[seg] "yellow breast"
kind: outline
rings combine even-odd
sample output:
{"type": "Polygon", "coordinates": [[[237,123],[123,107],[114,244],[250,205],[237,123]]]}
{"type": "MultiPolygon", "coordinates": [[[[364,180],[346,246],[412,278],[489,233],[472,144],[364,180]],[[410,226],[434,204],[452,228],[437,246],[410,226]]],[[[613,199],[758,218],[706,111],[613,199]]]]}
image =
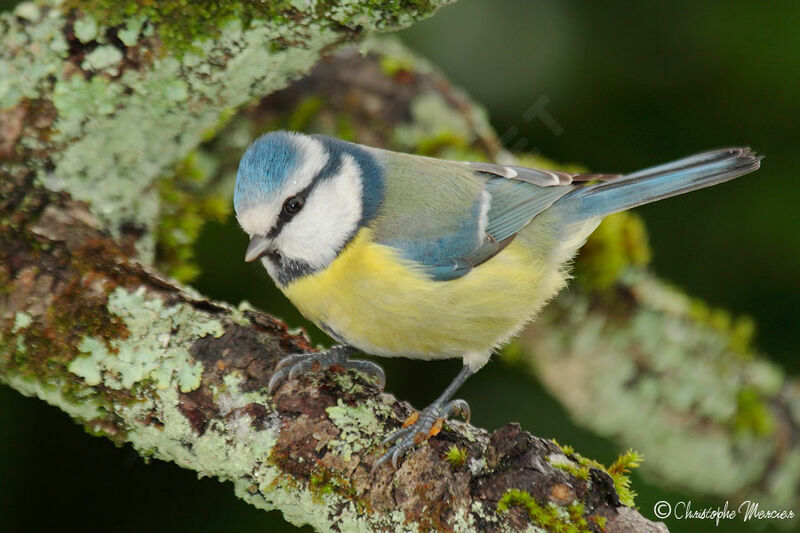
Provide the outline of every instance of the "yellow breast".
{"type": "Polygon", "coordinates": [[[344,341],[368,353],[385,356],[401,356],[426,359],[462,357],[472,366],[479,367],[486,361],[493,347],[503,343],[537,312],[542,305],[564,285],[565,277],[558,266],[537,252],[530,239],[520,236],[498,255],[460,278],[448,281],[432,281],[417,267],[402,258],[394,249],[374,242],[369,229],[364,228],[327,268],[315,274],[300,278],[283,288],[285,294],[305,316],[322,328],[333,332],[344,341]]]}

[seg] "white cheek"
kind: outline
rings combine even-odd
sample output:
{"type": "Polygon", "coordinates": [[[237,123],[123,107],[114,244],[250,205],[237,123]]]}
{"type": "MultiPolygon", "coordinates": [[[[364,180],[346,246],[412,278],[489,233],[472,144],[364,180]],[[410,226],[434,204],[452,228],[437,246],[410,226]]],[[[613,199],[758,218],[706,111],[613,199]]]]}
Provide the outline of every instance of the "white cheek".
{"type": "Polygon", "coordinates": [[[237,220],[244,231],[249,235],[266,235],[275,224],[285,199],[302,191],[311,184],[316,175],[326,166],[329,157],[323,144],[315,138],[299,135],[295,135],[290,138],[299,154],[298,159],[302,162],[299,166],[287,179],[285,183],[275,195],[275,200],[270,203],[265,203],[252,207],[243,213],[237,215],[237,220]]]}
{"type": "Polygon", "coordinates": [[[250,236],[267,234],[273,225],[281,205],[262,204],[262,205],[252,207],[246,211],[237,216],[237,221],[245,232],[250,236]]]}
{"type": "Polygon", "coordinates": [[[302,211],[288,224],[284,227],[277,241],[278,249],[288,258],[299,259],[309,264],[312,268],[319,269],[328,265],[355,230],[362,216],[362,187],[358,165],[350,155],[344,155],[342,167],[338,174],[318,184],[311,193],[302,211]]]}

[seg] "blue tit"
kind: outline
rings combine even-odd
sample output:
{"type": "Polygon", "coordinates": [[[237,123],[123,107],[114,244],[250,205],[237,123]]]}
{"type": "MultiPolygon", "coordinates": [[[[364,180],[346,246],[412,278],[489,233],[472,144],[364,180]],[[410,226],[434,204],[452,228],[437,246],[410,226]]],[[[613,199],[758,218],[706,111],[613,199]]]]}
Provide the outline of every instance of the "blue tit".
{"type": "Polygon", "coordinates": [[[748,148],[718,149],[626,175],[586,174],[485,163],[447,161],[372,148],[318,135],[273,132],[256,139],[240,160],[233,201],[238,222],[251,239],[244,260],[260,260],[277,285],[301,313],[342,344],[323,352],[290,356],[281,362],[269,385],[271,392],[284,380],[308,371],[338,366],[370,372],[384,385],[383,372],[375,363],[348,359],[355,352],[424,359],[462,358],[464,366],[442,395],[383,442],[392,446],[373,466],[391,459],[393,464],[413,445],[438,432],[443,420],[454,414],[470,415],[466,401],[451,399],[459,387],[488,361],[490,355],[518,332],[567,283],[569,261],[606,215],[723,182],[759,169],[760,159],[748,148]]]}

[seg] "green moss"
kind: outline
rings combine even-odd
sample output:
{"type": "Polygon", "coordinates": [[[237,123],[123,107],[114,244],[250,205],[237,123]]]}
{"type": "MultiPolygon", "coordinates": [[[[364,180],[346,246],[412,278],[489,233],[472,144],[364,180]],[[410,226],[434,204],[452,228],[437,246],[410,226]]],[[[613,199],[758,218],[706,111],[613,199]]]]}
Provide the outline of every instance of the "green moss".
{"type": "Polygon", "coordinates": [[[725,336],[728,340],[728,346],[734,353],[751,359],[755,354],[753,343],[756,331],[755,323],[751,317],[745,315],[734,318],[728,311],[720,308],[714,308],[698,298],[691,298],[688,310],[689,317],[696,321],[709,327],[725,336]]]}
{"type": "Polygon", "coordinates": [[[325,103],[321,97],[314,95],[301,100],[289,116],[287,120],[287,129],[291,131],[302,131],[306,129],[311,121],[317,114],[325,103]]]}
{"type": "Polygon", "coordinates": [[[593,516],[589,518],[592,521],[599,527],[602,532],[606,532],[607,518],[603,516],[593,516]]]}
{"type": "Polygon", "coordinates": [[[577,463],[565,455],[551,455],[546,458],[549,465],[564,471],[576,478],[582,480],[588,480],[590,473],[589,466],[577,463]]]}
{"type": "Polygon", "coordinates": [[[467,138],[458,132],[454,131],[443,130],[443,131],[436,132],[429,136],[418,139],[414,151],[420,155],[434,156],[439,155],[444,158],[463,159],[474,159],[468,156],[461,156],[455,157],[447,154],[467,152],[470,144],[467,138]]]}
{"type": "Polygon", "coordinates": [[[557,162],[551,159],[538,154],[526,153],[521,153],[515,154],[520,165],[529,167],[551,169],[559,170],[576,173],[587,172],[587,168],[582,165],[574,163],[569,163],[557,162]]]}
{"type": "Polygon", "coordinates": [[[512,365],[523,363],[525,360],[525,351],[522,342],[517,338],[515,338],[500,351],[500,356],[503,360],[512,365]]]}
{"type": "Polygon", "coordinates": [[[737,398],[737,409],[736,414],[733,420],[733,426],[739,432],[753,434],[759,436],[771,435],[775,430],[776,424],[766,400],[759,392],[751,387],[745,387],[739,391],[737,398]]]}
{"type": "Polygon", "coordinates": [[[108,353],[114,343],[128,337],[130,333],[123,321],[106,308],[106,296],[113,286],[113,282],[92,284],[93,290],[86,289],[87,280],[95,279],[91,264],[99,259],[95,250],[77,250],[70,258],[65,270],[78,272],[73,280],[64,279],[59,291],[53,293],[52,300],[43,312],[34,316],[23,312],[18,312],[12,325],[0,333],[0,374],[3,380],[25,393],[35,395],[63,408],[84,423],[89,433],[106,436],[117,444],[125,439],[125,430],[120,425],[115,413],[120,408],[140,402],[141,398],[138,390],[98,390],[87,386],[87,382],[100,383],[88,368],[86,382],[70,370],[71,364],[81,360],[79,347],[88,339],[94,339],[93,348],[108,353]],[[91,256],[91,262],[86,263],[85,253],[91,256]]]}
{"type": "Polygon", "coordinates": [[[99,222],[116,236],[133,227],[141,236],[136,242],[138,258],[149,265],[154,260],[155,230],[159,218],[157,190],[152,183],[170,169],[235,110],[257,98],[282,88],[314,65],[323,50],[367,33],[404,26],[427,15],[450,0],[383,2],[348,0],[323,0],[307,2],[297,0],[197,2],[162,0],[144,2],[101,0],[65,0],[57,8],[41,9],[23,8],[22,15],[3,14],[5,47],[20,52],[0,60],[0,109],[12,108],[26,99],[41,101],[56,109],[46,135],[23,137],[17,150],[29,155],[12,163],[37,170],[36,182],[52,190],[68,192],[74,199],[86,202],[99,222]],[[279,50],[271,50],[270,43],[280,43],[279,50]],[[78,35],[69,43],[66,36],[78,35]]]}
{"type": "Polygon", "coordinates": [[[223,221],[230,213],[230,199],[223,193],[208,193],[209,182],[216,173],[218,163],[200,151],[193,151],[176,167],[172,177],[159,181],[159,192],[161,211],[157,232],[156,256],[159,266],[170,275],[179,281],[188,282],[196,278],[200,272],[195,260],[194,244],[204,224],[209,221],[223,221]]]}
{"type": "MultiPolygon", "coordinates": [[[[112,340],[127,337],[129,331],[119,318],[108,312],[104,304],[104,293],[88,297],[80,279],[76,278],[53,296],[43,315],[34,317],[24,312],[17,313],[13,325],[1,337],[0,364],[5,372],[13,373],[22,379],[52,384],[58,383],[64,396],[72,399],[79,386],[75,378],[66,369],[78,354],[78,346],[84,338],[91,336],[106,348],[112,340]]],[[[72,267],[80,271],[87,271],[80,253],[71,257],[72,267]]],[[[117,398],[121,402],[130,400],[128,393],[124,393],[117,398]]]]}
{"type": "Polygon", "coordinates": [[[106,0],[67,0],[64,4],[65,9],[78,9],[96,19],[101,20],[111,26],[120,26],[132,17],[146,19],[154,25],[160,38],[168,48],[180,52],[193,49],[193,43],[218,36],[222,27],[228,22],[237,19],[248,25],[254,18],[286,19],[295,12],[288,0],[261,2],[246,2],[231,0],[189,2],[184,0],[164,0],[145,2],[106,0]]]}
{"type": "Polygon", "coordinates": [[[403,57],[388,55],[383,55],[380,59],[380,68],[388,77],[393,77],[401,73],[407,73],[414,72],[414,63],[407,57],[403,57]]]}
{"type": "Polygon", "coordinates": [[[619,456],[606,471],[612,478],[618,495],[622,503],[630,507],[634,507],[634,502],[636,494],[630,487],[630,479],[628,475],[632,469],[639,467],[644,459],[642,455],[633,450],[628,450],[619,456]]]}
{"type": "Polygon", "coordinates": [[[509,489],[498,502],[497,510],[500,514],[508,511],[510,507],[521,507],[527,511],[532,524],[543,528],[547,531],[553,533],[579,533],[590,532],[588,521],[584,515],[585,509],[582,503],[576,501],[567,506],[558,506],[551,503],[542,506],[528,492],[516,489],[509,489]]]}
{"type": "Polygon", "coordinates": [[[355,142],[357,134],[353,121],[350,115],[343,113],[341,113],[336,116],[336,137],[346,141],[355,142]]]}
{"type": "Polygon", "coordinates": [[[566,460],[559,456],[548,456],[546,461],[554,467],[567,471],[575,477],[584,480],[589,479],[590,469],[594,468],[604,471],[612,478],[617,493],[621,502],[628,507],[634,507],[636,494],[630,487],[630,481],[629,474],[632,469],[640,466],[644,459],[641,454],[633,450],[629,450],[619,456],[608,468],[595,460],[584,457],[576,452],[571,446],[566,445],[562,446],[553,441],[562,451],[566,460]]]}
{"type": "Polygon", "coordinates": [[[575,269],[576,282],[585,289],[594,293],[606,291],[619,279],[623,271],[630,267],[643,267],[650,261],[651,254],[643,221],[638,215],[630,212],[623,212],[606,217],[590,237],[580,252],[575,269]]]}
{"type": "Polygon", "coordinates": [[[634,269],[624,275],[621,286],[635,304],[620,317],[609,316],[608,309],[578,291],[570,291],[561,295],[539,319],[537,330],[546,334],[525,337],[529,364],[534,365],[547,387],[556,392],[580,423],[603,435],[622,438],[624,446],[657,451],[647,463],[648,473],[667,479],[672,483],[716,494],[725,486],[727,491],[745,491],[757,485],[775,452],[774,435],[761,436],[755,432],[769,417],[761,418],[759,403],[769,405],[786,384],[785,376],[778,367],[761,358],[738,358],[729,348],[729,339],[718,331],[687,316],[690,302],[686,295],[666,285],[647,272],[634,269]],[[743,388],[754,389],[761,401],[751,402],[746,395],[741,402],[739,395],[743,388]]]}
{"type": "Polygon", "coordinates": [[[309,488],[316,498],[320,500],[327,495],[334,494],[342,496],[348,499],[355,499],[357,493],[356,489],[351,480],[344,477],[327,468],[319,468],[312,473],[309,478],[309,488]]]}
{"type": "Polygon", "coordinates": [[[395,3],[393,11],[384,1],[352,2],[337,0],[318,0],[314,2],[298,2],[294,0],[269,0],[257,1],[223,0],[212,1],[162,0],[139,2],[131,0],[65,0],[64,9],[77,9],[112,26],[122,25],[132,17],[146,19],[153,25],[160,39],[168,49],[178,53],[196,50],[196,43],[218,37],[224,26],[233,21],[239,21],[245,29],[257,19],[279,23],[290,21],[311,14],[327,20],[331,26],[339,25],[341,31],[359,31],[354,28],[361,22],[364,15],[374,10],[384,10],[387,24],[397,23],[406,18],[432,12],[438,7],[439,2],[407,0],[395,3]]]}
{"type": "Polygon", "coordinates": [[[471,147],[476,138],[475,131],[466,115],[456,112],[439,92],[425,92],[412,101],[410,108],[413,121],[396,126],[393,133],[393,143],[402,149],[422,155],[441,157],[445,159],[476,160],[485,159],[485,154],[471,147]]]}
{"type": "Polygon", "coordinates": [[[468,453],[466,449],[462,449],[455,445],[452,445],[446,453],[445,458],[448,462],[452,466],[456,468],[463,466],[465,464],[468,457],[468,453]]]}

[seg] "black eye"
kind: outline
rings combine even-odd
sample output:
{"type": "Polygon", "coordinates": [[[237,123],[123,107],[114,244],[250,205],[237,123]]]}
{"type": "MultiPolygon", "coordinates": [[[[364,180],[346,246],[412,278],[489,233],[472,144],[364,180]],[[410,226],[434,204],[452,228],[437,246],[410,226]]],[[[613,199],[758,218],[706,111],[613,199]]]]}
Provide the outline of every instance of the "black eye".
{"type": "Polygon", "coordinates": [[[284,214],[288,216],[292,216],[297,214],[302,208],[304,204],[301,197],[294,196],[287,199],[284,203],[282,209],[284,214]]]}

